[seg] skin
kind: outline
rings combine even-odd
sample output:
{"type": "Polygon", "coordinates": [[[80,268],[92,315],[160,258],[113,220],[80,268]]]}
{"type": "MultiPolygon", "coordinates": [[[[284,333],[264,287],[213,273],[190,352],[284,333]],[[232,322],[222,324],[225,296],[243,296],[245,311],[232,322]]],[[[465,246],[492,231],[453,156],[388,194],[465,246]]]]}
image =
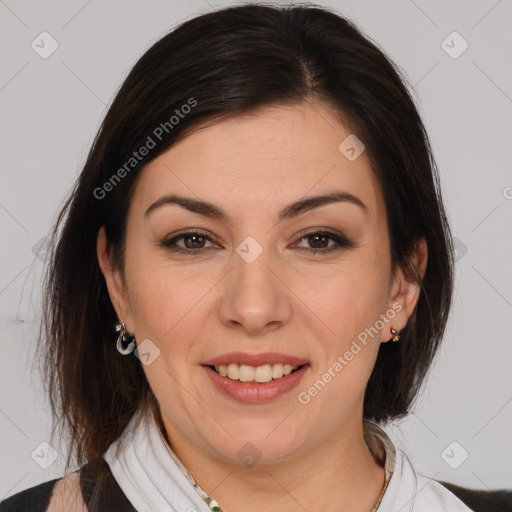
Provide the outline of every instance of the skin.
{"type": "MultiPolygon", "coordinates": [[[[362,418],[364,392],[375,362],[380,344],[393,338],[389,328],[403,329],[416,305],[421,289],[400,270],[392,275],[385,203],[365,153],[350,162],[337,146],[352,132],[328,106],[313,100],[298,104],[273,106],[197,129],[145,167],[132,199],[128,216],[124,274],[112,267],[103,228],[98,232],[97,253],[115,311],[138,343],[148,338],[160,349],[160,356],[143,369],[159,403],[169,443],[202,488],[218,501],[224,511],[371,511],[384,486],[384,470],[374,460],[363,439],[362,418]],[[265,404],[242,404],[218,392],[200,365],[210,358],[233,351],[286,353],[310,360],[310,367],[297,388],[265,404]],[[297,393],[308,390],[364,330],[396,304],[402,308],[306,406],[298,402],[297,393]],[[334,202],[279,222],[276,214],[296,200],[340,190],[349,192],[365,203],[369,213],[349,202],[334,202]],[[144,211],[161,196],[172,193],[210,202],[227,211],[230,220],[209,219],[173,203],[162,206],[145,218],[144,211]],[[182,255],[158,244],[194,227],[212,234],[215,240],[185,238],[176,242],[191,255],[182,255]],[[339,232],[357,245],[322,254],[321,249],[336,243],[333,239],[304,238],[304,232],[316,233],[320,229],[339,232]],[[235,250],[248,235],[256,239],[264,251],[249,265],[235,250]],[[236,453],[249,441],[262,457],[250,468],[241,461],[236,453]],[[317,254],[307,253],[306,249],[318,249],[317,254]]],[[[427,259],[427,245],[422,239],[414,256],[423,275],[427,259]]]]}

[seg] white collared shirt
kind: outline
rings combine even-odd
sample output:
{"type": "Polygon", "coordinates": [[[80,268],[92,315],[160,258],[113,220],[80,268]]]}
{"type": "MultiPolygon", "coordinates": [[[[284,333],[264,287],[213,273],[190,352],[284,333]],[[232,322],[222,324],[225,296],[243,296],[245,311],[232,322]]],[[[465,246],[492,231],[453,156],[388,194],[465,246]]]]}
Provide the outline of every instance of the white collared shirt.
{"type": "MultiPolygon", "coordinates": [[[[140,512],[196,510],[204,511],[219,510],[217,503],[202,490],[169,445],[153,417],[146,417],[136,422],[137,413],[132,419],[119,439],[111,444],[104,456],[119,486],[135,508],[140,512]]],[[[395,447],[383,429],[372,423],[364,422],[365,440],[375,458],[385,470],[385,486],[372,512],[474,512],[449,490],[438,482],[415,471],[407,455],[399,448],[395,447]]]]}

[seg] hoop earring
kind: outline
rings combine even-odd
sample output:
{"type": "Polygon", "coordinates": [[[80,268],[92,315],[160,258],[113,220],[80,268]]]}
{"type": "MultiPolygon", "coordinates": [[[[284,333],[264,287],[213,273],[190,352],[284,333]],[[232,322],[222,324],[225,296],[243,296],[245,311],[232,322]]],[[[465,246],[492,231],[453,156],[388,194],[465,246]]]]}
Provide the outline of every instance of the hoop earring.
{"type": "Polygon", "coordinates": [[[115,332],[119,332],[116,343],[116,347],[119,352],[123,355],[127,355],[131,353],[135,348],[135,338],[129,335],[126,329],[124,322],[122,322],[115,325],[115,332]]]}
{"type": "Polygon", "coordinates": [[[392,341],[394,342],[398,342],[400,337],[399,332],[399,330],[397,330],[392,327],[390,329],[391,333],[393,336],[392,341]]]}

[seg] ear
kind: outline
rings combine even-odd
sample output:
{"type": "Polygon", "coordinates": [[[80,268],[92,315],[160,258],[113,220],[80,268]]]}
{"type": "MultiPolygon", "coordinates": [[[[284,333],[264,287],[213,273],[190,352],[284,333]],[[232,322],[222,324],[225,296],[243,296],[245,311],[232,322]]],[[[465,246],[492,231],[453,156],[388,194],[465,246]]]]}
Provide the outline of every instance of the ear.
{"type": "MultiPolygon", "coordinates": [[[[398,330],[402,330],[406,325],[416,306],[420,296],[421,288],[414,276],[407,276],[402,268],[398,267],[391,286],[388,307],[397,312],[393,319],[388,321],[382,332],[382,341],[389,341],[394,335],[390,332],[391,327],[398,330]]],[[[428,247],[425,239],[423,236],[416,244],[413,252],[410,258],[413,266],[417,268],[423,280],[426,271],[428,256],[428,247]]]]}
{"type": "Polygon", "coordinates": [[[120,270],[113,267],[111,255],[108,247],[106,234],[104,225],[98,230],[97,241],[97,256],[99,265],[102,273],[105,279],[111,301],[120,322],[124,322],[129,333],[133,331],[133,327],[129,304],[123,277],[120,270]]]}

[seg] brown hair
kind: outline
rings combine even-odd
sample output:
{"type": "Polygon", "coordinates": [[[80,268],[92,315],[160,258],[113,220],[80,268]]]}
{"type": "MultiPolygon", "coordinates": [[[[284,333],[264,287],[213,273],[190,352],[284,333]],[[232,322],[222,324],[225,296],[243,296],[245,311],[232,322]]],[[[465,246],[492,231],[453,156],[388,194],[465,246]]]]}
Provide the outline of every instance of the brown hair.
{"type": "Polygon", "coordinates": [[[312,97],[322,100],[350,120],[352,130],[363,142],[386,203],[393,271],[398,265],[421,284],[422,293],[399,343],[382,343],[364,397],[364,418],[382,423],[406,415],[419,391],[441,341],[449,313],[453,288],[453,244],[442,201],[438,174],[424,126],[399,70],[377,46],[341,15],[313,4],[280,6],[247,4],[218,10],[186,21],[154,44],[135,65],[117,93],[98,132],[81,173],[58,216],[51,237],[48,268],[44,283],[43,318],[38,344],[55,424],[68,433],[72,452],[78,463],[101,456],[112,442],[117,439],[137,409],[159,409],[138,357],[123,357],[116,351],[113,327],[117,320],[95,253],[98,229],[104,224],[116,265],[122,270],[127,211],[141,168],[196,127],[272,104],[298,103],[312,97]],[[420,237],[425,237],[429,251],[426,271],[423,281],[410,257],[420,237]],[[144,145],[152,134],[156,145],[138,164],[127,166],[134,151],[144,145]],[[172,115],[180,116],[177,124],[169,121],[172,115]]]}

